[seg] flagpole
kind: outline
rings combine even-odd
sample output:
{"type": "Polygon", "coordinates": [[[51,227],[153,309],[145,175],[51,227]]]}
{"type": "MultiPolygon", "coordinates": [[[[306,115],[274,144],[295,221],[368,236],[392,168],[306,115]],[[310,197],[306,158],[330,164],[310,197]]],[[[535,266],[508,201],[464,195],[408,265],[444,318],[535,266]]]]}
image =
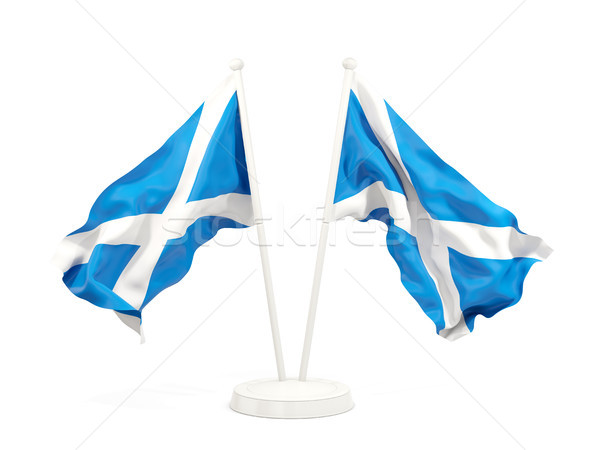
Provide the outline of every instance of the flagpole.
{"type": "Polygon", "coordinates": [[[328,184],[324,208],[324,217],[322,222],[312,289],[308,317],[306,326],[304,344],[299,375],[299,381],[306,381],[308,365],[314,329],[319,294],[324,263],[325,252],[327,247],[330,217],[334,199],[337,177],[345,126],[350,92],[354,76],[354,70],[357,64],[353,58],[346,58],[342,64],[345,70],[344,78],[335,136],[328,184]]]}
{"type": "Polygon", "coordinates": [[[275,302],[272,279],[261,205],[259,195],[253,151],[250,137],[244,89],[241,71],[244,65],[243,61],[239,59],[235,59],[230,62],[230,69],[233,70],[237,86],[237,94],[240,116],[241,127],[244,144],[254,217],[254,222],[256,226],[261,259],[272,335],[278,376],[279,381],[284,381],[286,377],[278,321],[275,302]]]}
{"type": "Polygon", "coordinates": [[[273,338],[278,368],[279,380],[267,379],[254,380],[237,385],[233,391],[230,406],[234,411],[253,416],[277,418],[305,418],[330,416],[349,411],[354,406],[349,387],[339,382],[320,379],[306,379],[306,369],[312,336],[325,248],[327,241],[329,216],[335,190],[335,181],[346,115],[346,111],[352,79],[352,71],[356,65],[355,60],[347,59],[343,62],[346,70],[340,110],[334,148],[334,152],[325,209],[325,216],[320,238],[319,249],[305,342],[300,379],[285,379],[277,319],[273,297],[271,277],[265,243],[264,232],[257,188],[254,175],[254,163],[249,134],[241,73],[243,63],[235,59],[230,65],[235,74],[238,85],[238,96],[243,134],[255,214],[262,259],[273,338]]]}

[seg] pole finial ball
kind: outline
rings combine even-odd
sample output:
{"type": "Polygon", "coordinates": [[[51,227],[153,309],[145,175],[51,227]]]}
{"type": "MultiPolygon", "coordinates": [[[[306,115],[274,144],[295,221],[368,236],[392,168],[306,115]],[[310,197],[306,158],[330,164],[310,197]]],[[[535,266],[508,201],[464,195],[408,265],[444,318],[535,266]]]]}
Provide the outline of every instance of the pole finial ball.
{"type": "Polygon", "coordinates": [[[351,58],[347,58],[343,60],[342,64],[345,69],[347,69],[351,70],[355,69],[357,65],[357,61],[355,59],[351,58]]]}
{"type": "Polygon", "coordinates": [[[241,70],[244,66],[244,62],[240,59],[236,59],[233,59],[229,64],[230,69],[234,71],[241,70]]]}

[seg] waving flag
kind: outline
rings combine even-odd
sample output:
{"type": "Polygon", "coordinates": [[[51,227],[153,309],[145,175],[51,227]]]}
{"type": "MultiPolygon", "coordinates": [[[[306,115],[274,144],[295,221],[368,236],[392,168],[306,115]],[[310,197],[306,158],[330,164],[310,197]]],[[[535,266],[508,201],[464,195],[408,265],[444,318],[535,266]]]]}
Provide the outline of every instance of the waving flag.
{"type": "Polygon", "coordinates": [[[214,237],[219,229],[248,227],[254,223],[245,149],[241,130],[235,74],[232,74],[168,140],[162,147],[131,171],[108,187],[94,203],[86,224],[63,239],[54,260],[64,273],[63,280],[72,293],[100,307],[114,310],[123,322],[141,334],[141,311],[158,293],[182,279],[189,270],[195,250],[214,237]]]}
{"type": "Polygon", "coordinates": [[[387,244],[390,253],[400,268],[402,283],[435,325],[438,334],[452,341],[473,330],[475,317],[480,314],[488,317],[518,302],[522,294],[524,278],[533,264],[548,257],[552,251],[540,238],[528,235],[521,231],[513,214],[492,202],[466,179],[434,153],[388,104],[359,78],[353,74],[333,203],[328,221],[348,216],[363,221],[375,219],[388,225],[387,244]]]}

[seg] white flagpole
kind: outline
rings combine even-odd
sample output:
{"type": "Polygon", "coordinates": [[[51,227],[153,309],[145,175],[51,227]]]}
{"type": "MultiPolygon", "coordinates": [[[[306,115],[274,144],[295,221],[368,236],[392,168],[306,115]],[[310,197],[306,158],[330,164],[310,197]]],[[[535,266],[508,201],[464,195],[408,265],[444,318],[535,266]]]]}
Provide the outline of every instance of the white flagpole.
{"type": "Polygon", "coordinates": [[[250,136],[243,82],[241,72],[244,65],[243,61],[235,59],[230,62],[230,68],[234,71],[237,87],[237,93],[240,116],[241,127],[244,144],[247,168],[251,193],[254,217],[254,222],[257,228],[258,239],[263,271],[271,329],[275,353],[278,377],[279,381],[284,381],[286,378],[278,321],[274,297],[273,285],[263,220],[262,210],[260,201],[253,153],[250,136]]]}
{"type": "Polygon", "coordinates": [[[299,376],[299,381],[306,381],[308,365],[314,329],[315,320],[324,262],[325,251],[327,246],[329,229],[329,221],[334,218],[330,217],[334,198],[340,157],[346,120],[350,92],[354,76],[354,70],[357,64],[355,60],[351,58],[346,58],[342,63],[345,70],[343,85],[338,117],[328,184],[324,209],[324,214],[319,241],[317,257],[315,269],[305,336],[299,376]]]}

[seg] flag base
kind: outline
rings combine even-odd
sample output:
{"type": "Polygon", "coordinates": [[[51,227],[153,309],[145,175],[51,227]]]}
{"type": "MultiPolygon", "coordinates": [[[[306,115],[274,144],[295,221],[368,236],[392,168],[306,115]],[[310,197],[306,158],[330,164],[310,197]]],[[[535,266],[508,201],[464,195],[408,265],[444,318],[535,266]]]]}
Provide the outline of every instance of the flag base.
{"type": "Polygon", "coordinates": [[[263,379],[244,383],[235,387],[230,404],[231,409],[242,414],[270,418],[312,418],[329,416],[343,413],[349,411],[354,406],[349,388],[344,384],[332,381],[317,379],[310,379],[303,381],[291,379],[280,381],[273,379],[263,379]]]}

